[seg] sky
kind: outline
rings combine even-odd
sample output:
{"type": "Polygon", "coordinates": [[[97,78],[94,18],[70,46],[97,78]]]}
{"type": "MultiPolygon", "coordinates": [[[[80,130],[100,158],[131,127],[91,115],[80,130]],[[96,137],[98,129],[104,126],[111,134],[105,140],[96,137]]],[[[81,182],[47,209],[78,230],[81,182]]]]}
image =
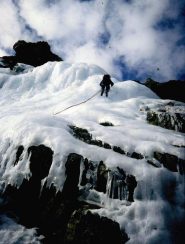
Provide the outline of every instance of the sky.
{"type": "Polygon", "coordinates": [[[120,80],[125,80],[130,79],[143,81],[150,78],[161,82],[174,79],[185,79],[185,0],[77,0],[0,0],[0,56],[7,55],[14,55],[13,44],[19,40],[23,40],[31,42],[42,41],[46,41],[50,44],[52,51],[68,62],[80,62],[98,65],[111,75],[120,80]]]}

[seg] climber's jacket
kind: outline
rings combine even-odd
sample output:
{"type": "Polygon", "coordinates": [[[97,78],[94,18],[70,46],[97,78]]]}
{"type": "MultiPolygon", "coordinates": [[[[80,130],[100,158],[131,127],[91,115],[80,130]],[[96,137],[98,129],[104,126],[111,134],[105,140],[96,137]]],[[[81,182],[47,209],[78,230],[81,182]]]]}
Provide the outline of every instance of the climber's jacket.
{"type": "Polygon", "coordinates": [[[111,81],[110,77],[111,76],[107,74],[103,76],[103,80],[100,82],[100,86],[106,88],[104,87],[108,88],[109,91],[110,88],[110,84],[112,86],[115,84],[111,81]]]}

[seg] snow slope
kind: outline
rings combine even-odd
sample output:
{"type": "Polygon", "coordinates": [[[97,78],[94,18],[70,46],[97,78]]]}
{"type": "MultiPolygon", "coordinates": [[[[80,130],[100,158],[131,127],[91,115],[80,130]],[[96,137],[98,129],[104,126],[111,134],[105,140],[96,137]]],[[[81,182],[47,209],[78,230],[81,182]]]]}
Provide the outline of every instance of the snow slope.
{"type": "Polygon", "coordinates": [[[43,239],[43,237],[42,236],[38,237],[36,235],[36,231],[34,228],[30,229],[26,229],[26,228],[18,224],[11,219],[4,215],[1,215],[0,218],[0,241],[1,239],[0,243],[7,244],[5,243],[11,244],[20,243],[39,244],[41,239],[43,239]]]}
{"type": "Polygon", "coordinates": [[[179,173],[172,173],[164,168],[155,168],[147,164],[145,159],[138,160],[121,155],[113,151],[87,144],[73,137],[70,132],[69,125],[75,125],[86,129],[97,139],[122,148],[127,152],[138,152],[148,157],[152,157],[154,151],[169,153],[184,159],[184,149],[172,145],[185,146],[184,134],[147,124],[146,115],[141,109],[148,105],[164,104],[167,102],[160,99],[148,88],[131,80],[122,82],[112,79],[115,84],[110,91],[108,98],[100,96],[100,88],[99,84],[105,71],[95,65],[79,64],[71,64],[64,62],[49,62],[37,68],[22,65],[24,72],[7,71],[7,69],[0,69],[0,159],[1,163],[0,168],[1,185],[13,184],[19,187],[24,178],[30,178],[29,162],[26,153],[15,167],[13,164],[18,146],[22,144],[26,150],[29,146],[43,144],[51,148],[54,152],[54,157],[47,181],[54,184],[61,191],[65,180],[65,162],[69,153],[74,152],[94,161],[102,160],[110,167],[120,166],[129,174],[135,175],[138,183],[135,193],[135,202],[129,205],[118,200],[112,200],[106,201],[106,196],[102,194],[102,203],[106,207],[96,211],[119,222],[129,235],[130,239],[129,243],[159,243],[159,241],[170,243],[170,233],[166,223],[167,217],[171,211],[171,207],[163,198],[163,193],[166,186],[165,181],[173,179],[178,182],[177,193],[177,209],[174,213],[173,219],[181,219],[184,212],[181,207],[183,200],[183,189],[184,185],[183,178],[179,173]],[[80,105],[72,107],[60,113],[64,109],[87,100],[98,92],[98,94],[90,100],[80,105]],[[103,127],[98,123],[107,121],[111,122],[114,127],[103,127]],[[155,197],[150,200],[153,193],[155,197]]]}

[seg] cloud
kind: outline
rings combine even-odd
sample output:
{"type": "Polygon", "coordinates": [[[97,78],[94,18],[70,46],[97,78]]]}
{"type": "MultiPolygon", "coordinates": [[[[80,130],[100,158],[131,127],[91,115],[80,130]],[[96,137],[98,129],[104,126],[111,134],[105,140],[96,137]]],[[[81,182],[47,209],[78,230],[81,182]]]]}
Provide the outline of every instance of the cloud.
{"type": "Polygon", "coordinates": [[[13,45],[16,39],[21,37],[21,27],[17,18],[17,11],[16,7],[13,4],[12,5],[10,0],[3,0],[1,1],[0,16],[0,43],[3,47],[7,48],[13,45]]]}
{"type": "Polygon", "coordinates": [[[0,56],[6,56],[7,54],[4,50],[0,48],[0,56]]]}
{"type": "Polygon", "coordinates": [[[116,77],[122,79],[129,73],[131,78],[145,79],[149,76],[162,81],[170,79],[177,79],[184,69],[185,64],[184,55],[184,44],[185,46],[182,17],[180,18],[183,6],[182,1],[175,3],[171,0],[129,0],[93,0],[89,1],[69,0],[34,0],[30,1],[22,0],[2,0],[0,11],[0,27],[0,46],[2,50],[11,47],[17,40],[22,39],[29,41],[45,40],[49,42],[55,52],[69,62],[84,62],[97,64],[116,77]]]}

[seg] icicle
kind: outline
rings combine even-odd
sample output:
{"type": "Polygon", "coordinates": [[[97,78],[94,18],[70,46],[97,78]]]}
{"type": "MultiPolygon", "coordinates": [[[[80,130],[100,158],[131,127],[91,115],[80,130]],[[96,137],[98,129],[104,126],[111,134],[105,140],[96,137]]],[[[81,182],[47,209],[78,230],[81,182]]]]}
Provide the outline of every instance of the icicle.
{"type": "Polygon", "coordinates": [[[122,200],[121,199],[122,196],[121,191],[121,182],[119,181],[117,181],[118,185],[118,199],[122,200]]]}
{"type": "Polygon", "coordinates": [[[80,170],[79,181],[78,186],[80,189],[81,185],[80,184],[82,180],[82,175],[85,167],[84,166],[84,161],[85,160],[81,159],[80,166],[80,170]]]}
{"type": "Polygon", "coordinates": [[[108,176],[106,190],[106,194],[108,198],[111,197],[111,188],[112,178],[112,174],[111,176],[110,172],[108,172],[108,176]]]}

